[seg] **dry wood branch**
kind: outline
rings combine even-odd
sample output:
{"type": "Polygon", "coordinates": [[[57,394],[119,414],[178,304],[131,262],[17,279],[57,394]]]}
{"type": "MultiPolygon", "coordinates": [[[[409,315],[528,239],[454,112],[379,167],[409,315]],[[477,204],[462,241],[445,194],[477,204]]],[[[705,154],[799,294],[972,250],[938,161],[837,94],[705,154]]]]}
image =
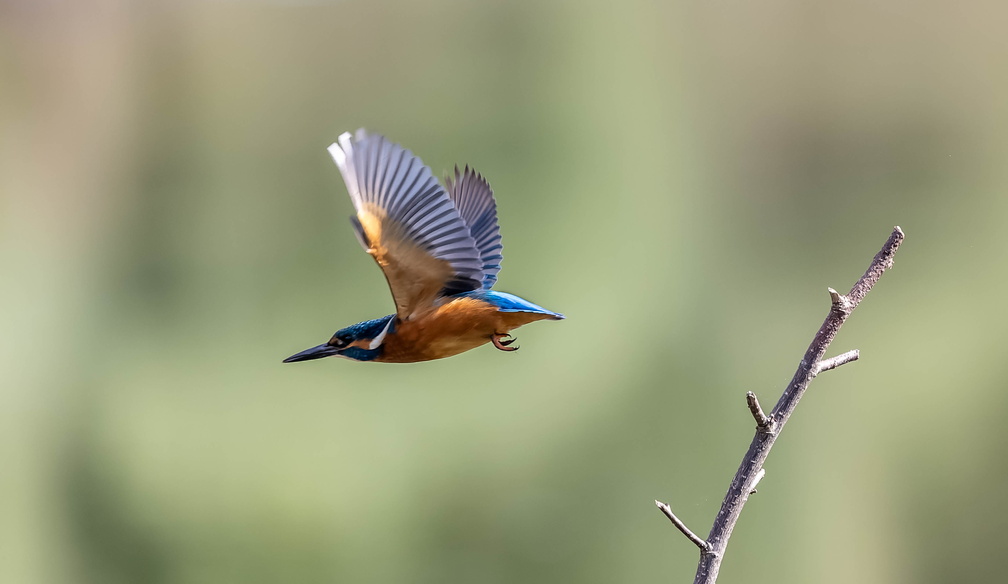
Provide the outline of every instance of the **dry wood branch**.
{"type": "Polygon", "coordinates": [[[833,369],[850,362],[857,360],[859,357],[859,350],[852,350],[832,358],[822,360],[817,363],[813,370],[813,377],[818,375],[819,373],[833,369]]]}
{"type": "Polygon", "coordinates": [[[677,527],[700,548],[701,553],[694,584],[713,584],[716,580],[729,539],[749,495],[755,492],[755,486],[764,476],[763,465],[773,445],[811,381],[817,374],[856,360],[860,354],[855,350],[823,361],[823,355],[845,321],[886,270],[892,267],[894,256],[904,238],[902,230],[897,226],[863,275],[845,296],[830,288],[831,307],[828,315],[809,346],[794,376],[768,417],[764,412],[753,392],[747,393],[747,402],[757,425],[756,433],[733,479],[708,537],[704,540],[692,533],[676,518],[667,505],[655,502],[677,527]]]}
{"type": "Polygon", "coordinates": [[[709,551],[710,546],[707,542],[698,536],[687,527],[684,522],[675,515],[668,504],[655,499],[655,504],[678,529],[703,552],[709,551]]]}

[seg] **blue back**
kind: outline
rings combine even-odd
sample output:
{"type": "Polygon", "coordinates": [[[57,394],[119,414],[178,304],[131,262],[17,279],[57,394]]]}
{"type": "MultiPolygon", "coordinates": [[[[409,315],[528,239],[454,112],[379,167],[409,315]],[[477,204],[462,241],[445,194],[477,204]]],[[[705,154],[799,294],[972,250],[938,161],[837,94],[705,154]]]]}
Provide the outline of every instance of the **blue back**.
{"type": "Polygon", "coordinates": [[[517,296],[507,293],[490,290],[479,289],[455,295],[458,297],[467,297],[477,299],[491,304],[497,307],[500,312],[525,312],[550,315],[560,319],[564,319],[563,315],[546,309],[517,296]]]}

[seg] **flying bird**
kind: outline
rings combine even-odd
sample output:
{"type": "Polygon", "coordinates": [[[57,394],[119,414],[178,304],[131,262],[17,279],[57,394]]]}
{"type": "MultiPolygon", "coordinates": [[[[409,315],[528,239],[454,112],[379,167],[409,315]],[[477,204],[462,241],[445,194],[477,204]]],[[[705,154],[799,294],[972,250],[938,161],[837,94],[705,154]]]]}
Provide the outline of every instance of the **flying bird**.
{"type": "Polygon", "coordinates": [[[502,247],[493,192],[487,181],[472,168],[457,169],[440,186],[429,167],[411,152],[379,135],[369,134],[362,129],[352,135],[344,133],[328,149],[342,175],[357,214],[350,219],[360,244],[375,260],[386,277],[395,305],[395,314],[341,328],[325,343],[305,350],[285,359],[285,363],[311,360],[336,355],[359,361],[409,363],[453,356],[489,342],[502,351],[516,351],[510,332],[525,324],[544,319],[559,320],[565,317],[511,294],[491,290],[501,269],[502,247]]]}

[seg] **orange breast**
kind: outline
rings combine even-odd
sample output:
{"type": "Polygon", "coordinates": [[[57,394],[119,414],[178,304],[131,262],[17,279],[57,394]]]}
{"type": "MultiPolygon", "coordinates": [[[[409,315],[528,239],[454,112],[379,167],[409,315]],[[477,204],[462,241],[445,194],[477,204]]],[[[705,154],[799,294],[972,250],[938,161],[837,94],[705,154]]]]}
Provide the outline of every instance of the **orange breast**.
{"type": "Polygon", "coordinates": [[[549,315],[523,312],[500,312],[494,305],[471,298],[457,298],[446,303],[421,319],[404,321],[398,324],[394,333],[385,338],[383,354],[375,361],[388,362],[415,362],[448,357],[468,350],[490,341],[493,333],[506,333],[525,324],[539,320],[553,318],[549,315]]]}

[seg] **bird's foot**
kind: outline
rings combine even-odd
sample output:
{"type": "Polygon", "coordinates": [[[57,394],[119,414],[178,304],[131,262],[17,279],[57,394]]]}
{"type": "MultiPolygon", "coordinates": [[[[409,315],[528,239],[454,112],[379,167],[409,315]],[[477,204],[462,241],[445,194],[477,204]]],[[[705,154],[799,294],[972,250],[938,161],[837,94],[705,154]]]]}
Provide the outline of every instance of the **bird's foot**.
{"type": "Polygon", "coordinates": [[[498,349],[504,351],[515,351],[520,347],[516,346],[509,346],[517,340],[506,333],[495,333],[491,335],[492,344],[498,349]]]}

